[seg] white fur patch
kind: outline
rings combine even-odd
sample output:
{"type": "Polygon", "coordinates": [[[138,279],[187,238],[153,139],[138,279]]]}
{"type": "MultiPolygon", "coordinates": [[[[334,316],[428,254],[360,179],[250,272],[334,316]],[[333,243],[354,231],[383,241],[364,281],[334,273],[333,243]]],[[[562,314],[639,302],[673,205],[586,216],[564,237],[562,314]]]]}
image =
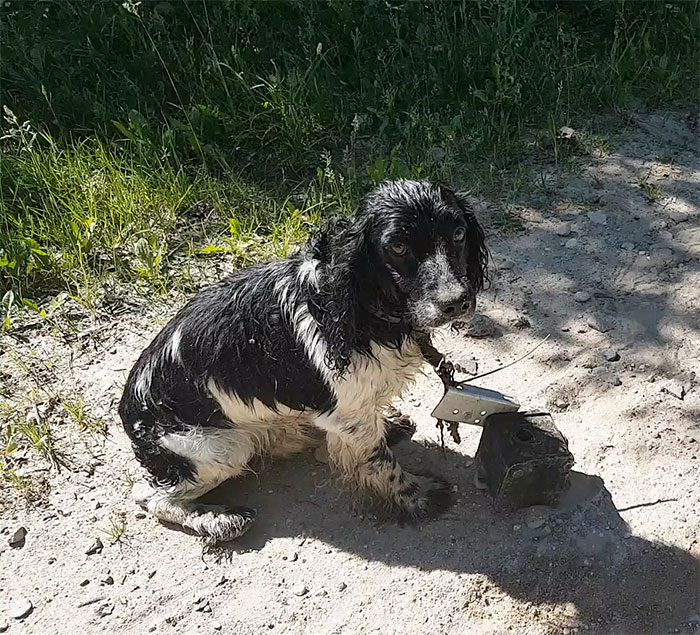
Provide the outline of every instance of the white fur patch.
{"type": "Polygon", "coordinates": [[[173,333],[169,342],[163,347],[163,354],[164,358],[169,359],[175,363],[181,363],[180,347],[182,335],[182,329],[178,328],[173,333]]]}
{"type": "Polygon", "coordinates": [[[305,282],[317,289],[319,285],[317,268],[319,263],[319,261],[315,259],[311,259],[303,261],[298,270],[299,279],[301,282],[305,282]]]}
{"type": "Polygon", "coordinates": [[[145,402],[147,396],[150,391],[154,360],[152,359],[145,364],[136,380],[134,384],[134,394],[140,401],[145,402]]]}

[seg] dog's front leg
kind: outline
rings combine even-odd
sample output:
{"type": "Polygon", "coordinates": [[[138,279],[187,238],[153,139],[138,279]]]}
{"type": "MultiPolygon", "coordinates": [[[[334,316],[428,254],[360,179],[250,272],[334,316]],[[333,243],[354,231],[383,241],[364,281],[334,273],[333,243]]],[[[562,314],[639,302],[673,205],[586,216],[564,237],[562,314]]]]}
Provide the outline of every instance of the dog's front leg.
{"type": "Polygon", "coordinates": [[[406,520],[433,517],[450,505],[449,489],[444,481],[436,477],[414,475],[403,470],[394,456],[387,443],[384,417],[377,412],[360,420],[333,415],[322,425],[327,431],[328,451],[332,464],[340,470],[344,478],[356,487],[378,497],[396,513],[400,520],[406,520]]]}

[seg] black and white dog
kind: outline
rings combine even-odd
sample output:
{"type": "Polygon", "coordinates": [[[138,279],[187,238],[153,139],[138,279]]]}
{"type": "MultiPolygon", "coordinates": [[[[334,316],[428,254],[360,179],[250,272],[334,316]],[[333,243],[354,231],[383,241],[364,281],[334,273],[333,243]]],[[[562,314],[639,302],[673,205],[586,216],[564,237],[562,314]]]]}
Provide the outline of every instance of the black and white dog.
{"type": "Polygon", "coordinates": [[[262,454],[278,456],[300,451],[314,442],[314,431],[324,431],[330,460],[346,480],[378,497],[404,518],[430,517],[449,502],[445,482],[436,477],[411,475],[400,467],[387,444],[387,411],[425,363],[422,345],[432,329],[474,312],[477,293],[483,288],[488,256],[481,227],[465,201],[446,187],[423,182],[396,181],[378,187],[355,216],[336,221],[295,256],[234,272],[220,283],[203,290],[178,313],[143,352],[129,375],[118,411],[139,461],[149,473],[151,485],[137,484],[134,489],[135,500],[159,519],[181,525],[213,541],[227,541],[244,534],[255,515],[252,509],[204,505],[196,499],[225,480],[245,473],[253,458],[262,454]]]}

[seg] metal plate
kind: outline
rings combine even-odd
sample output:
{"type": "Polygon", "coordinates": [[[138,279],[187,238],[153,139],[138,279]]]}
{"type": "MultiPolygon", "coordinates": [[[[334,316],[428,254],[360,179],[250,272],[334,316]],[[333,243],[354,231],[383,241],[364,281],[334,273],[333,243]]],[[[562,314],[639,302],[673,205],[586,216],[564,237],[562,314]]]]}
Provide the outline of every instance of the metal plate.
{"type": "Polygon", "coordinates": [[[431,414],[435,418],[447,421],[482,425],[489,415],[500,412],[515,412],[520,408],[520,404],[511,397],[494,390],[463,384],[458,384],[454,386],[449,386],[445,394],[431,414]]]}

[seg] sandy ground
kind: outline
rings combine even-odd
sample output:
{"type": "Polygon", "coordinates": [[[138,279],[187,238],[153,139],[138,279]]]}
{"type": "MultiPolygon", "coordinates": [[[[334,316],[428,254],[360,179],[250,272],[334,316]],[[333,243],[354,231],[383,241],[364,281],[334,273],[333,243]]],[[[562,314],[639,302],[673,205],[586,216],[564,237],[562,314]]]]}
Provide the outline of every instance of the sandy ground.
{"type": "MultiPolygon", "coordinates": [[[[684,113],[647,113],[630,117],[612,138],[610,150],[565,171],[546,164],[532,166],[537,182],[517,210],[525,231],[506,235],[492,227],[488,240],[494,256],[493,287],[480,298],[479,316],[471,328],[437,338],[459,360],[475,359],[481,372],[517,358],[549,333],[550,337],[529,359],[483,380],[484,385],[516,395],[527,408],[549,408],[576,458],[573,486],[560,509],[498,510],[474,484],[473,458],[481,429],[463,425],[461,445],[449,441],[443,455],[431,411],[441,394],[440,381],[427,370],[400,406],[418,422],[418,434],[396,448],[404,464],[442,474],[455,486],[456,505],[440,519],[412,528],[383,523],[352,505],[333,483],[327,465],[310,455],[272,464],[239,482],[225,484],[211,496],[257,508],[256,526],[240,542],[208,552],[197,538],[147,517],[130,501],[129,483],[139,470],[116,418],[116,406],[128,368],[168,316],[140,307],[81,326],[101,328],[74,337],[46,326],[23,330],[3,341],[2,392],[13,399],[22,391],[43,402],[38,411],[55,426],[67,466],[57,473],[29,453],[21,470],[51,482],[44,501],[27,507],[3,484],[0,530],[0,628],[12,633],[373,633],[641,633],[692,632],[700,630],[700,392],[695,375],[700,372],[700,160],[695,120],[684,113]],[[48,394],[84,394],[89,413],[109,422],[109,437],[80,435],[60,407],[46,410],[48,394]],[[21,525],[28,530],[24,547],[9,547],[10,535],[21,525]],[[24,619],[11,617],[22,599],[34,607],[24,619]],[[105,545],[99,553],[85,554],[97,537],[105,545]],[[605,361],[604,349],[618,352],[619,361],[605,361]],[[125,528],[118,542],[109,533],[115,526],[125,528]]],[[[482,201],[478,213],[488,226],[492,207],[482,201]]]]}

